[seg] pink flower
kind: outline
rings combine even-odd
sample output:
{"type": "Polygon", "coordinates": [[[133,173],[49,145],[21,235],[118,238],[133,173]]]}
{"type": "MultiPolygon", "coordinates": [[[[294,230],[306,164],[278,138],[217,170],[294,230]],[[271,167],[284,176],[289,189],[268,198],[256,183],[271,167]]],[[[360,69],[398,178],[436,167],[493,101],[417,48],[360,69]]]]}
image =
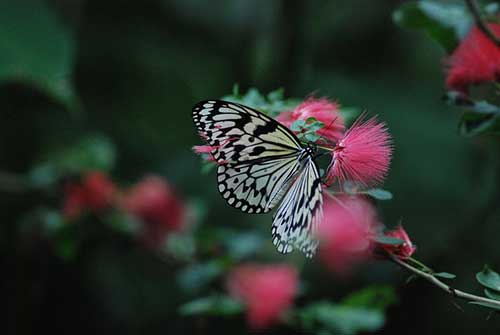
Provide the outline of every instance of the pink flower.
{"type": "Polygon", "coordinates": [[[78,183],[71,182],[65,185],[65,189],[64,190],[65,196],[63,208],[63,213],[65,217],[72,219],[78,216],[86,209],[97,212],[107,209],[112,205],[116,192],[116,188],[108,176],[101,172],[96,171],[94,172],[90,172],[83,176],[81,181],[78,183]]]}
{"type": "Polygon", "coordinates": [[[211,152],[218,148],[208,145],[196,145],[198,146],[193,146],[193,151],[198,154],[201,155],[203,155],[208,154],[205,159],[209,161],[211,161],[215,162],[215,158],[212,156],[211,152]]]}
{"type": "Polygon", "coordinates": [[[348,196],[342,195],[334,199],[330,197],[325,197],[323,209],[324,213],[323,220],[318,228],[318,235],[320,242],[320,257],[323,263],[330,269],[340,275],[347,275],[354,266],[367,260],[371,257],[372,246],[371,239],[379,225],[377,219],[377,214],[375,209],[371,203],[363,197],[359,196],[348,196]]]}
{"type": "Polygon", "coordinates": [[[292,112],[282,112],[276,119],[289,128],[292,123],[298,120],[306,120],[311,117],[315,118],[319,121],[325,123],[324,127],[317,131],[318,134],[335,143],[342,135],[345,128],[343,119],[339,111],[339,105],[335,102],[333,102],[325,98],[318,99],[310,98],[298,105],[292,112]]]}
{"type": "Polygon", "coordinates": [[[227,286],[229,292],[231,296],[241,301],[247,307],[247,319],[250,326],[254,329],[263,329],[278,321],[283,312],[292,305],[294,296],[296,295],[298,283],[298,275],[296,269],[288,265],[265,265],[250,264],[240,266],[231,271],[228,277],[227,286]]]}
{"type": "MultiPolygon", "coordinates": [[[[484,82],[493,82],[500,79],[500,48],[475,26],[474,26],[460,44],[446,61],[448,68],[448,72],[446,80],[446,86],[450,89],[466,93],[470,84],[478,84],[484,82]]],[[[500,23],[491,23],[487,26],[500,38],[500,23]]]]}
{"type": "Polygon", "coordinates": [[[384,234],[387,236],[398,238],[404,241],[404,243],[400,245],[381,244],[382,248],[386,250],[387,252],[392,254],[397,257],[404,260],[412,256],[416,250],[416,246],[413,244],[408,235],[402,226],[398,226],[397,228],[384,234]]]}
{"type": "Polygon", "coordinates": [[[184,226],[186,213],[184,205],[175,193],[171,186],[163,179],[157,176],[147,176],[124,194],[121,200],[122,207],[133,215],[143,220],[145,224],[143,234],[144,241],[147,245],[155,247],[161,245],[169,232],[180,230],[184,226]]]}
{"type": "Polygon", "coordinates": [[[328,169],[326,185],[331,185],[335,179],[342,181],[349,180],[357,182],[363,185],[368,185],[380,182],[384,179],[388,171],[392,153],[391,138],[384,123],[378,123],[375,117],[366,121],[357,120],[338,142],[332,153],[332,161],[328,169]]]}

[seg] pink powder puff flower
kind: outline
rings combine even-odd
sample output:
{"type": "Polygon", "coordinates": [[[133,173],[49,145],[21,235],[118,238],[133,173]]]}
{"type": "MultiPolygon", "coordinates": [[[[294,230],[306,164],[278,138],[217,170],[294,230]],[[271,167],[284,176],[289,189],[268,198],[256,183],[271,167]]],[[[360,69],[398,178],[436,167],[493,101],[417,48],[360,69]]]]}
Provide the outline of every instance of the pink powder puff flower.
{"type": "Polygon", "coordinates": [[[349,274],[353,267],[371,258],[373,246],[371,240],[379,226],[376,210],[370,202],[365,198],[361,196],[352,196],[342,195],[335,198],[325,196],[323,208],[324,213],[322,221],[318,228],[318,237],[320,241],[320,258],[327,268],[336,273],[344,276],[349,274]]]}
{"type": "Polygon", "coordinates": [[[117,191],[116,187],[107,175],[99,171],[91,171],[82,176],[81,181],[77,183],[73,182],[67,183],[64,188],[64,199],[63,212],[64,216],[70,219],[73,219],[77,217],[86,209],[96,212],[102,211],[110,207],[113,203],[117,191]]]}
{"type": "MultiPolygon", "coordinates": [[[[446,86],[450,89],[458,91],[467,94],[469,84],[478,84],[484,82],[492,82],[500,80],[500,48],[475,26],[474,26],[448,59],[445,62],[448,68],[448,72],[446,80],[446,86]]],[[[500,23],[490,23],[488,25],[491,31],[500,37],[500,23]]]]}
{"type": "Polygon", "coordinates": [[[289,265],[281,264],[266,265],[250,264],[239,266],[230,272],[227,281],[227,289],[232,297],[239,300],[246,306],[247,312],[247,320],[251,328],[260,330],[264,329],[277,322],[282,314],[291,306],[298,287],[298,274],[295,268],[289,265]]]}
{"type": "Polygon", "coordinates": [[[389,253],[403,260],[405,260],[409,258],[413,255],[416,250],[416,246],[412,242],[409,237],[407,233],[402,226],[398,226],[397,228],[391,231],[385,233],[386,236],[394,237],[400,239],[404,241],[404,243],[400,245],[381,244],[381,247],[389,253]]]}
{"type": "Polygon", "coordinates": [[[131,214],[141,219],[144,223],[142,231],[142,237],[145,244],[152,247],[158,247],[164,242],[166,237],[170,232],[179,231],[184,227],[186,220],[186,208],[171,186],[162,177],[154,176],[147,176],[122,195],[121,202],[121,206],[131,214]]]}
{"type": "Polygon", "coordinates": [[[318,134],[335,143],[342,135],[344,131],[344,121],[339,111],[339,107],[338,103],[329,100],[325,98],[317,99],[313,98],[309,98],[296,107],[293,111],[280,113],[276,119],[287,127],[290,127],[292,123],[299,119],[304,121],[311,117],[315,118],[319,121],[324,123],[324,127],[317,131],[318,134]]]}
{"type": "Polygon", "coordinates": [[[387,174],[392,154],[391,138],[384,123],[377,122],[375,117],[363,122],[359,118],[339,141],[332,152],[332,161],[328,168],[326,185],[331,185],[335,179],[342,181],[349,180],[360,183],[365,186],[377,183],[382,182],[387,174]]]}
{"type": "Polygon", "coordinates": [[[205,159],[209,161],[211,161],[215,162],[215,159],[211,153],[217,147],[215,147],[208,145],[197,145],[192,148],[195,153],[202,155],[208,154],[205,159]]]}

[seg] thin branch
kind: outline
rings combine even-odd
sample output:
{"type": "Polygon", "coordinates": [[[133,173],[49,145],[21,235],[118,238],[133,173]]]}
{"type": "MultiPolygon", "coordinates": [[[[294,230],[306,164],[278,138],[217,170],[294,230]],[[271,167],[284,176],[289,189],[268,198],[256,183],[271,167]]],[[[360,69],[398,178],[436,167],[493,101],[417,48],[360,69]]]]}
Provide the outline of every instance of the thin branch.
{"type": "Polygon", "coordinates": [[[390,260],[391,260],[403,268],[422,278],[426,279],[428,281],[454,297],[470,301],[480,302],[485,303],[496,306],[500,308],[500,301],[491,299],[484,297],[475,295],[458,290],[453,288],[436,278],[432,273],[428,273],[416,268],[409,264],[390,254],[388,256],[390,260]]]}
{"type": "Polygon", "coordinates": [[[473,16],[476,24],[481,31],[493,42],[498,46],[500,47],[500,37],[497,37],[494,32],[490,29],[486,22],[485,22],[481,16],[480,9],[476,1],[474,0],[465,0],[465,2],[469,10],[473,16]]]}

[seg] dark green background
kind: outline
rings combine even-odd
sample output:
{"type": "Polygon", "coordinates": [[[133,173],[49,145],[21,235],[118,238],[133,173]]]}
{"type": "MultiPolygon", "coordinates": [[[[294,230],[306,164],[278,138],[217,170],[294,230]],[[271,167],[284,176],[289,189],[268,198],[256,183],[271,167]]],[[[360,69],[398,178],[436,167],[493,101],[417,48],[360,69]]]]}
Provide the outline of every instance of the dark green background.
{"type": "MultiPolygon", "coordinates": [[[[130,184],[151,171],[166,177],[185,199],[202,199],[209,210],[203,225],[270,225],[270,217],[247,217],[227,207],[217,193],[213,175],[201,175],[199,158],[192,153],[191,146],[199,143],[190,118],[192,105],[200,100],[228,95],[236,82],[242,90],[255,86],[264,93],[282,86],[288,96],[303,98],[311,94],[330,97],[347,106],[357,106],[387,122],[395,144],[394,158],[385,187],[394,194],[394,199],[380,204],[381,217],[390,228],[400,220],[418,247],[416,256],[434,268],[458,274],[452,284],[467,291],[482,293],[473,276],[486,262],[500,269],[500,226],[498,164],[498,138],[463,138],[456,133],[460,110],[445,105],[440,98],[444,92],[443,50],[423,34],[403,31],[394,24],[391,16],[400,1],[353,0],[349,1],[187,0],[166,1],[2,1],[0,8],[0,81],[0,166],[3,171],[24,174],[50,153],[87,134],[105,134],[116,146],[118,160],[111,174],[120,184],[130,184]],[[35,64],[25,75],[26,64],[35,64]]],[[[120,240],[90,241],[73,263],[64,263],[52,254],[43,239],[31,242],[19,237],[19,223],[28,210],[43,203],[39,194],[1,192],[0,243],[3,258],[1,299],[6,308],[0,332],[17,334],[56,330],[75,333],[106,332],[165,334],[207,329],[223,334],[241,333],[242,319],[211,319],[201,325],[176,315],[176,306],[187,298],[178,296],[173,281],[175,266],[162,263],[120,240]]],[[[458,302],[465,311],[455,308],[452,298],[421,280],[405,285],[406,275],[390,264],[376,263],[345,282],[318,270],[320,266],[312,264],[314,297],[333,300],[369,283],[391,283],[397,286],[400,303],[390,308],[382,334],[472,333],[498,334],[500,319],[485,310],[458,302]]]]}

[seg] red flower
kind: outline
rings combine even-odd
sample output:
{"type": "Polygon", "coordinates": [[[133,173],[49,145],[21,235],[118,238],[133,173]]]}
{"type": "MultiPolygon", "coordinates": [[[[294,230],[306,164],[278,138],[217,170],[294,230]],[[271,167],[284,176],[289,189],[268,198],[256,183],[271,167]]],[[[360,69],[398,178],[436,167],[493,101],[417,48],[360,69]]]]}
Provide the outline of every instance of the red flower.
{"type": "Polygon", "coordinates": [[[331,185],[336,178],[341,181],[350,180],[366,185],[381,182],[387,174],[392,153],[391,140],[390,136],[384,123],[378,123],[375,117],[364,122],[359,120],[349,129],[339,141],[332,152],[332,162],[328,168],[327,181],[327,185],[331,185]]]}
{"type": "Polygon", "coordinates": [[[347,275],[352,267],[371,258],[372,245],[370,241],[378,226],[377,215],[376,211],[372,204],[362,196],[343,196],[345,195],[334,198],[326,197],[323,209],[324,213],[323,220],[318,228],[318,236],[320,240],[320,258],[327,267],[338,274],[343,275],[347,275]]]}
{"type": "Polygon", "coordinates": [[[97,212],[107,209],[113,202],[116,191],[116,187],[108,177],[108,176],[98,171],[94,172],[91,172],[85,175],[80,183],[68,183],[65,187],[65,196],[63,210],[64,216],[71,219],[80,215],[83,210],[88,209],[97,212]]]}
{"type": "Polygon", "coordinates": [[[398,238],[404,241],[404,243],[400,245],[381,244],[382,248],[388,252],[401,259],[405,260],[412,256],[416,250],[416,246],[412,243],[408,235],[402,226],[398,226],[397,228],[384,234],[387,236],[398,238]]]}
{"type": "MultiPolygon", "coordinates": [[[[446,61],[448,68],[448,72],[446,80],[446,86],[450,89],[466,93],[470,84],[478,84],[484,82],[492,82],[500,79],[500,48],[475,26],[474,26],[460,44],[446,61]]],[[[490,23],[488,25],[492,32],[500,37],[500,23],[490,23]]]]}
{"type": "Polygon", "coordinates": [[[296,269],[288,265],[262,265],[250,264],[237,267],[229,274],[227,282],[227,287],[231,296],[241,301],[247,308],[247,319],[250,326],[255,329],[264,329],[277,321],[284,311],[292,305],[294,296],[296,295],[298,283],[298,275],[296,269]]]}
{"type": "Polygon", "coordinates": [[[121,200],[122,206],[133,215],[138,217],[144,221],[144,239],[146,243],[152,246],[158,246],[163,243],[166,236],[169,232],[180,230],[185,222],[185,209],[183,204],[176,195],[171,186],[163,179],[157,176],[148,176],[141,181],[124,194],[121,200]]]}
{"type": "Polygon", "coordinates": [[[310,98],[298,105],[292,112],[282,112],[276,119],[289,128],[292,123],[298,120],[306,120],[310,117],[314,117],[319,121],[325,123],[324,127],[317,131],[318,134],[335,143],[342,135],[345,128],[343,119],[339,111],[339,105],[335,102],[333,102],[325,98],[319,99],[310,98]]]}

